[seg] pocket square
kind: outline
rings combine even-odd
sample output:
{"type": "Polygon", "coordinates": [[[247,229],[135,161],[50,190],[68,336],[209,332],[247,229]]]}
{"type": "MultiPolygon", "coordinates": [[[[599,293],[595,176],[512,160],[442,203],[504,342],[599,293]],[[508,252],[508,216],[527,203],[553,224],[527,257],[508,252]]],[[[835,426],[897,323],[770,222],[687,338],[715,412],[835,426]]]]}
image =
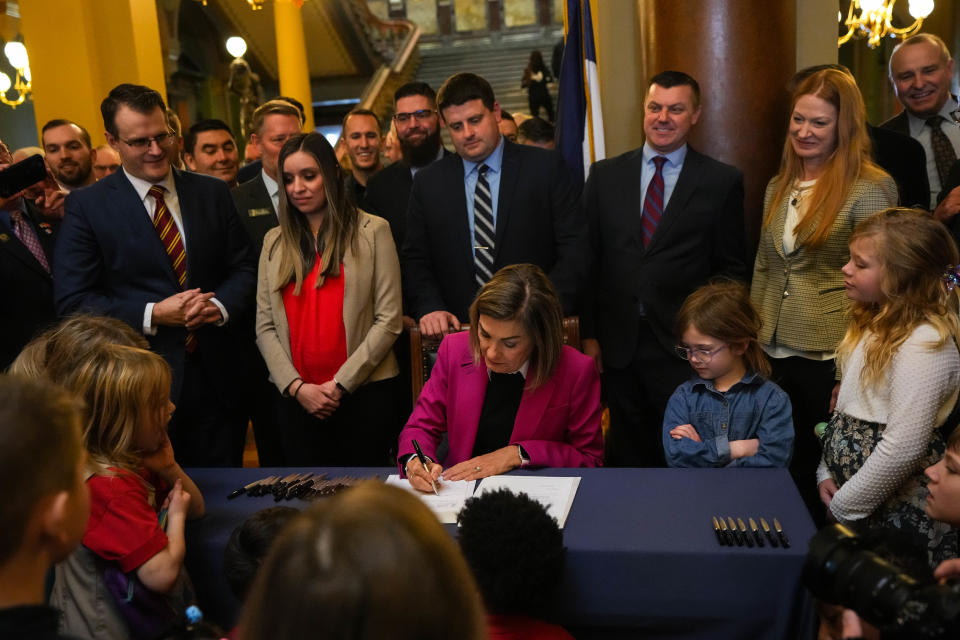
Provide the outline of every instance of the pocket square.
{"type": "Polygon", "coordinates": [[[272,214],[273,210],[270,208],[256,208],[252,209],[248,209],[248,217],[258,217],[272,214]]]}

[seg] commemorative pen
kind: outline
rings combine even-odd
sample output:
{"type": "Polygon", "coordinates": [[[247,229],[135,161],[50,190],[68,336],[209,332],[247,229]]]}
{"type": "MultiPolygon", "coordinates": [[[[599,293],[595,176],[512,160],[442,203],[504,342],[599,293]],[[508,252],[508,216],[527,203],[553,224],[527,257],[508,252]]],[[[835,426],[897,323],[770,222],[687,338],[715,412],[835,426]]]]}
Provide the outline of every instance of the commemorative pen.
{"type": "Polygon", "coordinates": [[[719,517],[719,522],[722,536],[725,542],[729,546],[734,546],[734,540],[733,536],[729,532],[727,526],[723,517],[719,517]]]}
{"type": "MultiPolygon", "coordinates": [[[[427,461],[418,442],[414,439],[412,443],[418,458],[425,471],[429,474],[429,469],[427,461]]],[[[439,495],[435,481],[431,477],[430,482],[432,488],[435,495],[439,495]]]]}
{"type": "Polygon", "coordinates": [[[737,546],[744,546],[744,541],[738,531],[736,523],[733,518],[728,516],[727,521],[732,536],[736,542],[737,546]]]}
{"type": "Polygon", "coordinates": [[[789,548],[790,544],[789,540],[783,530],[777,518],[774,518],[773,523],[778,537],[781,543],[784,548],[789,548]]]}
{"type": "Polygon", "coordinates": [[[737,517],[737,520],[741,534],[748,547],[754,547],[754,543],[750,535],[747,530],[746,526],[742,518],[737,517]]]}
{"type": "Polygon", "coordinates": [[[751,516],[748,520],[751,530],[758,547],[764,547],[764,542],[763,538],[760,533],[755,520],[751,516]]]}
{"type": "Polygon", "coordinates": [[[760,523],[766,537],[770,543],[772,547],[778,547],[779,545],[776,538],[773,535],[769,526],[767,522],[764,518],[760,518],[760,523]]]}
{"type": "Polygon", "coordinates": [[[226,497],[231,500],[245,493],[252,495],[252,490],[259,486],[272,481],[276,479],[276,476],[271,476],[267,478],[261,478],[235,490],[226,497]]]}
{"type": "Polygon", "coordinates": [[[716,536],[718,541],[721,546],[726,546],[727,542],[722,533],[717,517],[713,515],[712,520],[716,536]]]}

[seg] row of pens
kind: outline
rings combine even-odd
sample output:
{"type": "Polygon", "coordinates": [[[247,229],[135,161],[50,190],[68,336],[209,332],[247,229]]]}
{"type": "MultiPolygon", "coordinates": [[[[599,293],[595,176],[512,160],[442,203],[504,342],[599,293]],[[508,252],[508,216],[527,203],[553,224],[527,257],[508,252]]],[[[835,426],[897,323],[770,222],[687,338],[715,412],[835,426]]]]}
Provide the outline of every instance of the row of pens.
{"type": "Polygon", "coordinates": [[[764,536],[772,547],[790,548],[790,543],[777,518],[773,518],[773,525],[772,529],[764,518],[759,518],[760,528],[753,517],[748,517],[749,529],[742,518],[727,517],[725,521],[723,517],[712,516],[712,522],[719,545],[730,546],[765,547],[764,536]]]}
{"type": "Polygon", "coordinates": [[[242,495],[253,497],[272,495],[275,502],[294,499],[311,500],[332,496],[340,491],[357,483],[361,479],[349,477],[343,477],[327,479],[325,473],[293,473],[286,476],[271,476],[257,480],[235,490],[226,497],[231,500],[242,495]]]}

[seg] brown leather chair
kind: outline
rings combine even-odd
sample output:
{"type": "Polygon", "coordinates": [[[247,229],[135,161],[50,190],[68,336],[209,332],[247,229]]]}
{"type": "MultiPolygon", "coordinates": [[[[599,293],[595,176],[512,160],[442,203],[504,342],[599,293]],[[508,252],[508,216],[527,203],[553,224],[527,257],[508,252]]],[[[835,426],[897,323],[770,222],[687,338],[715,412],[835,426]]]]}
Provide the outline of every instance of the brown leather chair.
{"type": "MultiPolygon", "coordinates": [[[[415,404],[430,373],[436,361],[441,339],[423,336],[419,332],[418,326],[409,327],[411,356],[411,379],[413,400],[415,404]]],[[[579,316],[572,316],[563,318],[563,343],[576,349],[582,351],[579,320],[579,316]]],[[[469,330],[469,325],[463,324],[460,330],[465,331],[469,330]]]]}

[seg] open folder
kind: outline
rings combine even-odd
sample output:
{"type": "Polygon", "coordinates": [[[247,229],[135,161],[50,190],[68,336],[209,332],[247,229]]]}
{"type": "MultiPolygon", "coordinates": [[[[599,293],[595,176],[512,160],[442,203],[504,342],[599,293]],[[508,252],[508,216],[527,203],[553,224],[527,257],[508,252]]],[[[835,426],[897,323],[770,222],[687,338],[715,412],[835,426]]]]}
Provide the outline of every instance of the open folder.
{"type": "Polygon", "coordinates": [[[387,483],[407,490],[419,496],[443,524],[453,524],[457,522],[457,517],[466,500],[474,495],[478,496],[488,491],[506,489],[517,494],[524,493],[545,506],[550,516],[563,528],[573,503],[580,480],[579,477],[512,476],[508,475],[492,476],[481,480],[474,491],[474,481],[443,481],[438,484],[439,496],[429,493],[423,493],[411,487],[408,481],[395,473],[387,478],[387,483]]]}

